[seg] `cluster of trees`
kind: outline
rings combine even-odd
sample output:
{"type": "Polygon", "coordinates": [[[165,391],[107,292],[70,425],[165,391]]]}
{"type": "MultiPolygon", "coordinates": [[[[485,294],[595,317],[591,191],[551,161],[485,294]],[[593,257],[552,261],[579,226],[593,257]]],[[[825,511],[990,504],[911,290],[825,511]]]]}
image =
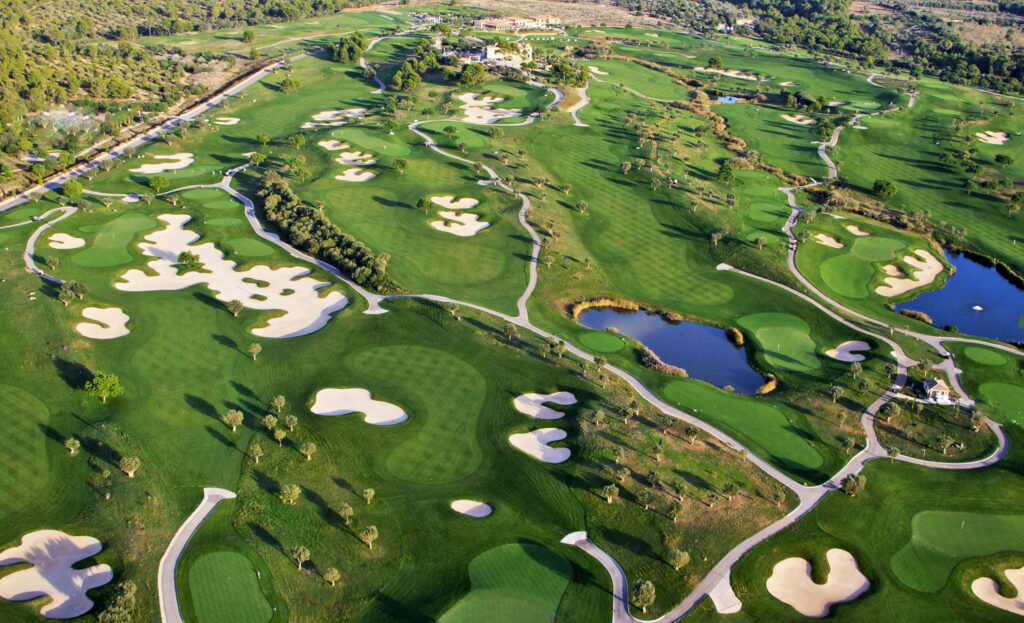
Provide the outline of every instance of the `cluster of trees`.
{"type": "Polygon", "coordinates": [[[563,84],[581,87],[586,83],[589,77],[587,70],[577,64],[562,60],[551,63],[550,70],[551,80],[557,84],[563,84]]]}
{"type": "Polygon", "coordinates": [[[331,59],[337,62],[347,63],[357,61],[362,55],[366,48],[367,43],[362,33],[357,31],[346,37],[342,37],[336,46],[329,45],[327,51],[331,59]]]}
{"type": "Polygon", "coordinates": [[[440,65],[440,60],[435,49],[431,45],[429,40],[421,39],[417,45],[415,52],[401,66],[393,78],[392,85],[398,91],[411,92],[422,84],[422,77],[428,70],[437,69],[440,65]]]}
{"type": "Polygon", "coordinates": [[[290,244],[332,264],[362,286],[378,291],[390,289],[394,285],[387,273],[388,254],[377,254],[356,239],[344,233],[313,207],[303,204],[300,198],[289,186],[287,181],[274,171],[268,171],[263,174],[261,189],[257,194],[265,218],[279,229],[290,244]]]}

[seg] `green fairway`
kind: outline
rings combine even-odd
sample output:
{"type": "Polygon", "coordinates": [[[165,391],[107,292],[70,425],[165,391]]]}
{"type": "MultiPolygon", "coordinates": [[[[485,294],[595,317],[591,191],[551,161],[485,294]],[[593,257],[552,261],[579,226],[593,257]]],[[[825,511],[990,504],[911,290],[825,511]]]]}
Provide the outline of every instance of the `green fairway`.
{"type": "Polygon", "coordinates": [[[472,589],[439,619],[439,623],[475,623],[485,620],[500,623],[541,623],[554,620],[563,594],[572,576],[572,567],[566,559],[546,548],[528,543],[515,543],[492,548],[470,561],[469,574],[472,589]]]}
{"type": "Polygon", "coordinates": [[[4,456],[6,468],[0,472],[0,506],[7,511],[12,511],[25,505],[42,489],[48,478],[48,454],[42,430],[48,429],[49,413],[45,405],[32,395],[21,389],[8,385],[0,385],[0,404],[4,405],[5,415],[0,424],[0,455],[4,456]]]}
{"type": "Polygon", "coordinates": [[[897,239],[875,235],[857,237],[850,248],[850,253],[860,259],[870,262],[886,260],[890,260],[896,257],[896,251],[902,249],[906,246],[904,242],[897,239]]]}
{"type": "Polygon", "coordinates": [[[787,111],[773,107],[751,104],[718,105],[713,109],[727,120],[731,132],[738,136],[744,137],[751,149],[755,149],[762,153],[766,162],[797,174],[806,176],[821,177],[827,173],[824,162],[818,157],[817,148],[812,142],[816,140],[815,126],[797,124],[783,119],[781,115],[787,111]]]}
{"type": "Polygon", "coordinates": [[[87,246],[71,256],[71,261],[80,266],[91,268],[103,268],[123,265],[132,261],[134,249],[128,249],[139,233],[151,231],[156,227],[157,221],[149,216],[135,213],[128,213],[117,217],[101,226],[88,226],[80,229],[85,234],[96,234],[91,239],[87,236],[87,246]]]}
{"type": "Polygon", "coordinates": [[[612,352],[617,352],[621,350],[625,347],[625,339],[620,335],[604,331],[594,331],[590,332],[584,332],[579,334],[579,341],[584,347],[592,351],[605,353],[612,352]]]}
{"type": "Polygon", "coordinates": [[[739,325],[752,332],[763,351],[765,359],[768,365],[786,370],[808,371],[820,368],[821,364],[816,353],[816,344],[810,336],[810,326],[803,320],[790,314],[772,313],[763,313],[745,316],[739,319],[739,325]]]}
{"type": "MultiPolygon", "coordinates": [[[[249,238],[235,238],[228,241],[228,246],[236,253],[244,257],[264,257],[275,254],[273,248],[267,243],[249,238]]],[[[232,225],[237,223],[223,223],[222,221],[221,225],[232,225]]],[[[216,224],[209,221],[208,224],[216,224]]]]}
{"type": "Polygon", "coordinates": [[[942,511],[926,511],[916,514],[912,521],[912,539],[893,555],[891,562],[893,572],[901,581],[913,589],[925,592],[934,592],[942,588],[955,565],[965,559],[1006,551],[1024,551],[1024,515],[1003,515],[942,511]]]}
{"type": "Polygon", "coordinates": [[[827,259],[819,265],[819,269],[822,281],[832,290],[844,296],[851,298],[865,298],[869,295],[868,286],[873,277],[872,266],[859,259],[851,254],[844,254],[827,259]]]}
{"type": "Polygon", "coordinates": [[[193,563],[189,573],[189,586],[198,623],[266,623],[273,615],[271,608],[260,589],[255,570],[249,560],[243,555],[229,551],[205,553],[193,563]]]}
{"type": "Polygon", "coordinates": [[[1000,382],[985,382],[978,387],[981,395],[981,402],[990,407],[989,411],[991,416],[998,421],[1005,423],[1019,420],[1024,421],[1024,388],[1019,384],[1014,385],[1000,382]]]}
{"type": "Polygon", "coordinates": [[[1007,358],[1002,354],[995,350],[977,346],[968,346],[964,348],[964,353],[968,359],[976,363],[988,366],[999,366],[1007,363],[1007,358]]]}

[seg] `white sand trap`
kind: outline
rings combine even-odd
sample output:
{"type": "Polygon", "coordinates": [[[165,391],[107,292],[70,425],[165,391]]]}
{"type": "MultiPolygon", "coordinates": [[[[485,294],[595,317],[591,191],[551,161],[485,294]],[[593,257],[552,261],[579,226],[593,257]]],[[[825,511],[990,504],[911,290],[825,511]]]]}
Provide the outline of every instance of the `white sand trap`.
{"type": "Polygon", "coordinates": [[[922,259],[909,255],[903,257],[904,262],[917,270],[908,278],[887,277],[884,281],[887,285],[877,287],[876,292],[883,296],[892,297],[901,295],[913,289],[932,283],[937,276],[943,272],[944,267],[942,263],[930,253],[924,250],[918,250],[914,252],[922,259]]]}
{"type": "Polygon", "coordinates": [[[340,175],[335,176],[336,180],[351,182],[364,182],[374,178],[377,174],[360,168],[351,168],[346,170],[340,175]]]}
{"type": "Polygon", "coordinates": [[[453,195],[431,196],[432,202],[448,210],[469,210],[475,207],[479,204],[479,200],[468,197],[456,200],[453,195]]]}
{"type": "Polygon", "coordinates": [[[512,403],[517,411],[535,418],[549,420],[562,418],[564,413],[542,405],[544,403],[550,403],[565,406],[576,404],[577,398],[570,392],[563,391],[551,394],[526,393],[515,398],[512,403]]]}
{"type": "Polygon", "coordinates": [[[565,431],[557,428],[543,428],[526,433],[509,435],[509,440],[512,445],[521,451],[544,462],[556,464],[564,462],[570,458],[571,452],[568,448],[551,448],[547,444],[565,439],[567,435],[565,431]]]}
{"type": "Polygon", "coordinates": [[[134,203],[140,201],[140,196],[133,194],[129,194],[122,197],[121,200],[124,203],[134,203]]]}
{"type": "Polygon", "coordinates": [[[488,227],[491,223],[479,221],[479,215],[470,213],[458,213],[450,211],[439,211],[438,215],[449,222],[438,220],[430,222],[430,226],[440,231],[453,234],[462,237],[470,237],[476,235],[488,227]]]}
{"type": "Polygon", "coordinates": [[[822,233],[817,233],[814,237],[815,241],[829,247],[839,249],[844,248],[844,245],[834,237],[830,235],[822,233]]]}
{"type": "Polygon", "coordinates": [[[451,502],[451,508],[457,512],[471,517],[480,518],[489,516],[492,512],[492,508],[487,504],[483,502],[463,499],[451,502]]]}
{"type": "Polygon", "coordinates": [[[767,591],[777,599],[791,606],[806,617],[820,618],[826,616],[833,604],[852,601],[865,592],[870,586],[868,579],[859,571],[856,560],[849,552],[841,549],[830,549],[825,554],[830,569],[826,583],[817,585],[811,578],[811,564],[804,559],[796,557],[788,558],[776,564],[771,575],[766,582],[767,591]]]}
{"type": "Polygon", "coordinates": [[[462,121],[478,124],[490,124],[503,119],[521,116],[521,109],[509,109],[491,108],[495,104],[501,102],[503,98],[484,96],[474,93],[465,93],[455,97],[463,103],[461,107],[465,112],[462,121]]]}
{"type": "Polygon", "coordinates": [[[871,232],[864,230],[860,228],[856,225],[849,224],[844,227],[851,233],[857,236],[870,236],[871,232]]]}
{"type": "Polygon", "coordinates": [[[1007,133],[1003,132],[986,131],[976,133],[976,137],[982,142],[995,145],[1001,145],[1009,140],[1007,133]]]}
{"type": "Polygon", "coordinates": [[[889,276],[898,277],[902,277],[906,275],[900,268],[895,265],[890,264],[883,266],[883,271],[889,276]]]}
{"type": "Polygon", "coordinates": [[[192,218],[183,214],[165,214],[157,217],[168,224],[166,228],[149,234],[139,246],[145,255],[157,258],[147,264],[151,274],[139,269],[130,269],[121,276],[122,281],[114,284],[121,291],[145,292],[167,290],[180,290],[204,283],[215,295],[215,299],[224,302],[239,300],[247,308],[258,310],[280,310],[285,314],[269,319],[266,325],[252,330],[253,335],[270,338],[287,338],[311,333],[326,325],[333,313],[345,307],[349,300],[337,290],[320,297],[317,291],[332,284],[309,277],[298,278],[310,272],[308,268],[297,266],[272,269],[265,265],[258,265],[243,271],[236,270],[236,263],[225,259],[223,253],[211,243],[193,244],[200,236],[182,227],[192,218]],[[202,270],[178,273],[177,256],[185,250],[197,254],[202,270]]]}
{"type": "Polygon", "coordinates": [[[843,106],[848,104],[848,102],[836,101],[832,101],[827,105],[830,107],[836,107],[843,106]]]}
{"type": "Polygon", "coordinates": [[[240,118],[234,117],[217,117],[212,121],[218,125],[226,125],[224,126],[235,125],[240,122],[240,118]]]}
{"type": "Polygon", "coordinates": [[[997,582],[989,577],[980,577],[974,580],[971,585],[972,592],[981,600],[995,607],[1020,616],[1024,616],[1024,567],[1017,569],[1006,569],[1004,572],[1007,578],[1014,587],[1018,593],[1016,598],[1008,598],[999,594],[997,582]]]}
{"type": "Polygon", "coordinates": [[[351,152],[343,152],[339,154],[335,161],[344,166],[365,166],[377,163],[372,154],[358,151],[353,151],[351,152]]]}
{"type": "Polygon", "coordinates": [[[792,81],[784,81],[786,82],[781,82],[780,85],[781,86],[787,87],[796,86],[796,83],[792,81]]]}
{"type": "Polygon", "coordinates": [[[870,350],[870,346],[867,342],[861,341],[847,341],[830,350],[826,351],[826,355],[839,361],[850,362],[857,362],[865,360],[865,356],[854,351],[861,351],[870,350]]]}
{"type": "Polygon", "coordinates": [[[74,329],[83,336],[93,339],[105,340],[114,339],[128,335],[130,331],[126,326],[130,319],[128,315],[124,313],[122,309],[116,307],[108,308],[87,307],[82,310],[83,317],[97,322],[101,324],[89,322],[78,323],[74,329]]]}
{"type": "Polygon", "coordinates": [[[129,170],[131,173],[154,174],[185,168],[194,162],[194,156],[190,153],[178,153],[170,155],[158,155],[150,156],[155,159],[166,161],[154,164],[145,164],[129,170]]]}
{"type": "Polygon", "coordinates": [[[804,125],[808,125],[815,124],[816,120],[810,117],[801,114],[793,115],[786,114],[782,114],[782,118],[793,123],[804,125]]]}
{"type": "Polygon", "coordinates": [[[85,246],[85,240],[65,233],[58,233],[51,235],[48,239],[50,248],[65,250],[81,248],[81,247],[85,246]]]}
{"type": "Polygon", "coordinates": [[[393,425],[403,422],[409,418],[406,412],[396,405],[383,401],[373,400],[371,394],[368,390],[360,388],[327,388],[319,391],[316,395],[314,404],[311,408],[312,413],[325,416],[335,416],[353,413],[363,413],[365,423],[383,426],[393,425]]]}
{"type": "Polygon", "coordinates": [[[33,567],[12,573],[0,579],[0,597],[13,601],[24,601],[47,595],[52,600],[39,610],[43,616],[52,619],[66,619],[81,616],[90,610],[94,604],[87,596],[87,591],[109,583],[114,577],[110,566],[103,564],[77,570],[71,565],[97,554],[103,549],[99,540],[86,536],[72,536],[58,530],[41,530],[24,535],[19,546],[0,552],[0,566],[29,562],[33,567]]]}
{"type": "Polygon", "coordinates": [[[334,140],[323,140],[318,142],[318,145],[326,150],[331,151],[337,151],[343,149],[349,148],[349,145],[340,141],[334,140]]]}
{"type": "MultiPolygon", "coordinates": [[[[732,70],[714,69],[703,67],[695,67],[695,71],[710,73],[716,73],[733,78],[747,80],[757,80],[757,77],[751,74],[745,74],[737,70],[732,70]]],[[[763,78],[763,80],[767,80],[767,78],[763,78]]]]}
{"type": "Polygon", "coordinates": [[[347,123],[349,119],[360,117],[367,111],[363,108],[354,108],[350,109],[332,110],[323,111],[312,116],[313,121],[304,123],[301,127],[304,129],[327,126],[331,127],[343,125],[347,123]]]}
{"type": "Polygon", "coordinates": [[[592,65],[588,65],[588,70],[592,73],[596,75],[609,75],[608,72],[602,71],[598,66],[592,65]]]}

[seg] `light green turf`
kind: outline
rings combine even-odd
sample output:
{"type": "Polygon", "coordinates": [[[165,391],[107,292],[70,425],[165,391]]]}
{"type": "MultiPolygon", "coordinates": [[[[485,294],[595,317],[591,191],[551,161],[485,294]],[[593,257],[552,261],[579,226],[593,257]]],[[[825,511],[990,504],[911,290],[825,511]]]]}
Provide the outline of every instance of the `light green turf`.
{"type": "Polygon", "coordinates": [[[274,249],[268,244],[261,241],[248,238],[233,238],[228,241],[228,243],[235,253],[244,257],[265,257],[274,253],[274,249]]]}
{"type": "Polygon", "coordinates": [[[13,509],[22,506],[47,481],[47,454],[44,437],[41,432],[49,422],[49,413],[46,407],[35,397],[20,388],[0,384],[0,402],[3,406],[4,415],[0,422],[0,456],[4,456],[4,469],[0,471],[0,508],[13,509]]]}
{"type": "Polygon", "coordinates": [[[753,333],[762,350],[767,364],[773,367],[796,371],[808,371],[820,368],[821,364],[816,354],[816,344],[810,336],[810,326],[803,320],[790,314],[778,313],[762,313],[745,316],[739,319],[739,324],[753,333]]]}
{"type": "Polygon", "coordinates": [[[579,334],[579,342],[587,349],[597,352],[619,352],[625,345],[625,339],[619,335],[604,331],[593,331],[579,334]]]}
{"type": "Polygon", "coordinates": [[[1024,387],[1000,382],[988,382],[980,384],[981,401],[992,408],[986,411],[996,420],[1004,423],[1024,419],[1024,387]]]}
{"type": "Polygon", "coordinates": [[[850,254],[846,254],[828,258],[818,266],[822,280],[829,288],[843,296],[851,298],[864,298],[868,296],[868,286],[873,276],[871,265],[866,263],[850,254]]]}
{"type": "Polygon", "coordinates": [[[189,586],[198,623],[263,623],[270,620],[273,614],[271,607],[261,592],[255,569],[247,558],[239,553],[228,551],[205,553],[193,563],[189,573],[189,586]]]}
{"type": "Polygon", "coordinates": [[[115,218],[98,228],[96,236],[92,239],[86,238],[87,247],[71,256],[71,261],[80,266],[93,268],[123,265],[132,261],[133,256],[129,249],[130,244],[138,233],[153,230],[157,225],[157,220],[141,214],[129,213],[115,218]]]}
{"type": "Polygon", "coordinates": [[[964,353],[967,358],[974,362],[989,366],[996,366],[1006,364],[1007,358],[994,350],[977,346],[968,346],[964,348],[964,353]]]}
{"type": "Polygon", "coordinates": [[[913,516],[911,540],[892,556],[891,563],[892,572],[906,585],[916,590],[927,592],[936,592],[944,586],[951,571],[961,560],[1006,551],[1024,551],[1024,515],[1002,515],[947,511],[923,511],[913,516]]]}
{"type": "Polygon", "coordinates": [[[906,246],[903,241],[893,238],[872,235],[866,236],[858,237],[850,247],[850,253],[858,258],[871,262],[894,259],[896,252],[906,246]]]}
{"type": "MultiPolygon", "coordinates": [[[[208,219],[204,221],[205,224],[213,226],[222,227],[235,225],[241,223],[241,219],[233,217],[224,217],[220,218],[208,219]]],[[[235,205],[239,205],[236,202],[235,205]]]]}
{"type": "Polygon", "coordinates": [[[566,559],[546,548],[528,543],[513,543],[491,549],[477,556],[469,563],[469,573],[472,589],[439,619],[439,623],[477,623],[484,620],[495,623],[546,623],[554,620],[563,594],[573,573],[572,567],[566,559]]]}

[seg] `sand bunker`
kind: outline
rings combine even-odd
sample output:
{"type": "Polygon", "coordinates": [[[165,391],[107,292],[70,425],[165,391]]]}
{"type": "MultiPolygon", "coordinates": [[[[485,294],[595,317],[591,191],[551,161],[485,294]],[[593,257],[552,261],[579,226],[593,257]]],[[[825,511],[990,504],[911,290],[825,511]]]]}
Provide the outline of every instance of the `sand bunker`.
{"type": "Polygon", "coordinates": [[[782,114],[782,118],[793,123],[804,125],[808,125],[815,124],[816,120],[810,117],[801,114],[793,115],[786,114],[782,114]]]}
{"type": "Polygon", "coordinates": [[[565,406],[576,404],[576,397],[570,392],[563,391],[551,394],[526,393],[515,398],[512,402],[516,410],[537,419],[558,419],[564,416],[562,412],[543,406],[543,403],[550,403],[565,406]]]}
{"type": "Polygon", "coordinates": [[[1007,578],[1014,587],[1018,593],[1016,598],[1006,598],[999,593],[997,583],[994,579],[987,577],[980,577],[974,580],[971,585],[972,592],[981,600],[993,606],[1020,616],[1024,616],[1024,567],[1017,569],[1006,569],[1004,572],[1007,578]]]}
{"type": "Polygon", "coordinates": [[[326,150],[331,151],[335,151],[351,147],[347,144],[336,140],[323,140],[318,142],[318,145],[326,150]]]}
{"type": "Polygon", "coordinates": [[[568,448],[551,448],[547,444],[565,439],[567,435],[565,431],[557,428],[543,428],[526,433],[509,435],[509,440],[512,445],[521,451],[541,461],[555,464],[564,462],[570,458],[571,452],[568,448]]]}
{"type": "Polygon", "coordinates": [[[829,108],[830,107],[836,107],[843,106],[848,104],[848,102],[836,101],[832,101],[828,103],[829,108]]]}
{"type": "Polygon", "coordinates": [[[145,164],[129,170],[129,172],[147,174],[155,174],[173,170],[181,169],[191,165],[194,161],[194,156],[190,153],[179,153],[170,155],[155,155],[150,157],[159,160],[163,160],[167,162],[152,164],[145,164]]]}
{"type": "Polygon", "coordinates": [[[493,510],[487,503],[464,499],[451,502],[451,508],[457,512],[471,517],[480,518],[489,516],[493,510]]]}
{"type": "Polygon", "coordinates": [[[469,210],[475,207],[479,204],[479,200],[468,197],[456,200],[453,195],[431,196],[432,202],[448,210],[469,210]]]}
{"type": "Polygon", "coordinates": [[[239,123],[240,119],[236,117],[216,117],[212,122],[218,125],[234,125],[239,123]]]}
{"type": "Polygon", "coordinates": [[[870,236],[871,232],[862,229],[855,225],[850,224],[844,227],[851,233],[857,236],[870,236]]]}
{"type": "Polygon", "coordinates": [[[841,549],[831,549],[825,552],[830,571],[827,580],[824,584],[817,584],[811,578],[811,566],[808,561],[797,557],[788,558],[776,564],[771,575],[766,582],[767,591],[777,599],[791,606],[804,616],[818,618],[826,616],[833,604],[851,601],[865,592],[870,586],[869,580],[859,571],[855,558],[848,552],[841,549]]]}
{"type": "Polygon", "coordinates": [[[360,117],[367,111],[363,108],[351,108],[353,109],[331,110],[323,111],[312,116],[313,121],[304,123],[301,127],[304,129],[309,129],[317,127],[334,127],[343,125],[347,123],[349,119],[360,117]]]}
{"type": "Polygon", "coordinates": [[[899,277],[903,277],[905,274],[900,268],[894,265],[891,264],[883,266],[883,270],[888,276],[899,277]]]}
{"type": "Polygon", "coordinates": [[[865,356],[857,353],[854,351],[863,351],[870,350],[870,346],[867,342],[861,341],[849,341],[843,343],[832,349],[825,352],[826,355],[839,361],[850,362],[857,362],[865,360],[865,356]]]}
{"type": "Polygon", "coordinates": [[[597,75],[609,75],[608,72],[602,71],[599,67],[592,65],[588,65],[588,70],[594,74],[597,75]]]}
{"type": "Polygon", "coordinates": [[[914,251],[921,259],[916,258],[912,255],[903,256],[903,261],[914,268],[915,272],[909,278],[886,277],[884,281],[887,285],[877,287],[876,292],[883,296],[892,297],[901,295],[913,289],[932,283],[937,276],[943,272],[944,267],[942,263],[930,253],[924,250],[914,251]]]}
{"type": "Polygon", "coordinates": [[[821,233],[817,233],[814,237],[815,241],[829,247],[839,249],[844,248],[844,245],[831,235],[821,233]]]}
{"type": "Polygon", "coordinates": [[[85,246],[85,240],[81,238],[75,237],[65,233],[57,233],[52,235],[48,238],[50,247],[56,249],[64,250],[81,248],[81,247],[85,246]]]}
{"type": "Polygon", "coordinates": [[[258,265],[244,271],[236,270],[236,263],[226,259],[213,243],[193,244],[200,236],[182,227],[192,218],[182,214],[165,214],[157,217],[168,224],[166,228],[147,235],[144,242],[139,244],[145,255],[158,258],[146,264],[153,275],[138,269],[127,270],[115,286],[118,290],[141,292],[184,289],[195,285],[204,284],[215,293],[215,299],[224,302],[239,300],[247,308],[258,310],[282,310],[284,314],[269,320],[266,325],[252,330],[254,335],[271,338],[292,337],[311,333],[326,325],[332,313],[346,307],[348,300],[337,290],[320,297],[316,291],[332,284],[309,277],[298,278],[310,272],[308,268],[297,266],[272,269],[264,265],[258,265]],[[178,254],[187,250],[197,255],[202,270],[179,273],[178,254]]]}
{"type": "Polygon", "coordinates": [[[488,227],[491,223],[479,221],[479,215],[470,213],[460,213],[449,211],[439,211],[438,215],[447,221],[437,220],[431,221],[430,226],[440,231],[453,234],[462,237],[470,237],[476,235],[488,227]]]}
{"type": "Polygon", "coordinates": [[[368,390],[360,388],[349,388],[345,389],[327,388],[319,391],[316,395],[314,404],[311,408],[311,413],[327,416],[335,416],[353,413],[363,413],[365,422],[369,424],[386,426],[401,423],[408,419],[406,412],[397,406],[388,402],[373,400],[371,394],[368,390]]]}
{"type": "Polygon", "coordinates": [[[82,317],[98,322],[99,324],[88,322],[79,323],[75,326],[75,330],[82,335],[89,338],[103,340],[114,339],[128,335],[130,331],[126,326],[130,319],[128,315],[124,313],[122,309],[116,307],[108,308],[87,307],[82,310],[82,317]]]}
{"type": "MultiPolygon", "coordinates": [[[[757,80],[757,77],[751,74],[745,74],[736,70],[732,70],[714,69],[702,67],[695,67],[694,69],[699,72],[716,73],[734,78],[746,80],[757,80]]],[[[765,80],[768,78],[764,78],[761,80],[765,80]]]]}
{"type": "Polygon", "coordinates": [[[336,180],[351,182],[364,182],[374,178],[377,174],[360,168],[351,168],[346,170],[340,175],[335,176],[336,180]]]}
{"type": "Polygon", "coordinates": [[[377,163],[372,154],[356,151],[350,152],[341,152],[335,160],[340,164],[347,166],[365,166],[377,163]]]}
{"type": "Polygon", "coordinates": [[[795,86],[798,84],[792,81],[786,81],[780,83],[780,86],[788,87],[795,86]]]}
{"type": "Polygon", "coordinates": [[[1003,132],[986,131],[976,133],[976,137],[982,142],[995,145],[1001,145],[1009,140],[1007,133],[1003,132]]]}
{"type": "Polygon", "coordinates": [[[19,563],[30,563],[34,567],[12,573],[0,579],[0,597],[13,601],[24,601],[47,595],[52,600],[40,609],[41,615],[53,619],[65,619],[77,617],[89,611],[95,605],[87,596],[87,591],[109,583],[113,578],[112,568],[104,563],[83,569],[76,569],[71,566],[102,551],[102,545],[97,539],[85,536],[72,536],[58,530],[41,530],[22,536],[21,545],[0,552],[0,565],[9,565],[19,563]]]}
{"type": "Polygon", "coordinates": [[[464,103],[460,106],[465,112],[462,120],[470,123],[481,124],[490,124],[503,119],[521,116],[521,109],[504,109],[492,108],[493,104],[501,102],[503,98],[484,96],[474,93],[464,93],[454,98],[464,103]]]}

